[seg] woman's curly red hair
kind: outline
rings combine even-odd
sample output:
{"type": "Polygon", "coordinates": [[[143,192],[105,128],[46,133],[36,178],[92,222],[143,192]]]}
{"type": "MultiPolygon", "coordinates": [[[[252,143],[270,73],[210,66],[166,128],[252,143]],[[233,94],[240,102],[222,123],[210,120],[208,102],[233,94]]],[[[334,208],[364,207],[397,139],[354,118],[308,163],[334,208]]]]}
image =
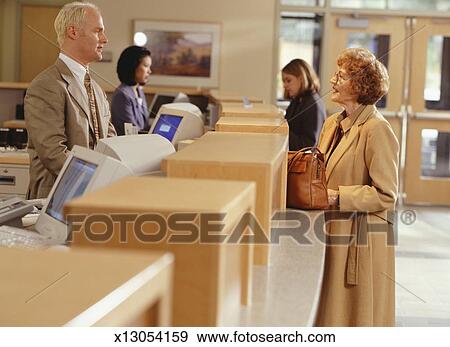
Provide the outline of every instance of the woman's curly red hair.
{"type": "Polygon", "coordinates": [[[337,65],[341,68],[345,69],[350,77],[351,88],[356,96],[357,94],[357,103],[364,105],[371,105],[375,103],[388,92],[389,86],[389,78],[387,70],[383,64],[367,49],[363,48],[347,48],[337,57],[337,65]]]}

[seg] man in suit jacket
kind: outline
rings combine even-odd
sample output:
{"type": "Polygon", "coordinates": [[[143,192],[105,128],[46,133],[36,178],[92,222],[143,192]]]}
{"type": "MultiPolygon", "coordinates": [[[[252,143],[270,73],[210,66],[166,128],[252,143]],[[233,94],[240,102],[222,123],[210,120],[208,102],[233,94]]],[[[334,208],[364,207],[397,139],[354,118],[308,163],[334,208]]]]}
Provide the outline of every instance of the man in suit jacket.
{"type": "Polygon", "coordinates": [[[28,195],[30,199],[47,197],[72,147],[76,145],[94,149],[99,139],[116,134],[114,128],[110,122],[110,112],[105,93],[97,83],[91,79],[89,71],[89,63],[101,60],[103,47],[107,42],[104,30],[102,18],[97,7],[89,3],[74,2],[64,6],[55,20],[55,27],[61,52],[55,64],[39,74],[32,82],[25,97],[25,118],[29,137],[28,148],[31,162],[30,167],[30,182],[28,195]]]}

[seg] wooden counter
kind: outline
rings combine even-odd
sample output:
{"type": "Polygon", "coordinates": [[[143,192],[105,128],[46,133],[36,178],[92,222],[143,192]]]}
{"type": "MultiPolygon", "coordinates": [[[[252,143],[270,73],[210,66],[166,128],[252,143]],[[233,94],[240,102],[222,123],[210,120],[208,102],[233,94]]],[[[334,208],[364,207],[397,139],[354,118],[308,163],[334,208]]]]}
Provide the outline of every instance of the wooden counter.
{"type": "MultiPolygon", "coordinates": [[[[196,88],[182,87],[172,86],[174,87],[166,86],[156,86],[150,85],[148,86],[144,86],[144,92],[147,94],[165,93],[174,92],[176,93],[181,92],[186,94],[195,95],[200,95],[209,96],[209,89],[196,88]]],[[[0,89],[21,90],[25,90],[32,84],[29,82],[0,82],[0,89]]],[[[118,86],[107,84],[109,85],[104,85],[105,83],[100,78],[96,78],[94,73],[94,78],[102,87],[106,93],[113,93],[118,86]]]]}
{"type": "MultiPolygon", "coordinates": [[[[256,216],[266,237],[270,239],[270,220],[273,212],[278,209],[284,209],[286,202],[287,156],[288,136],[279,134],[228,133],[222,132],[209,132],[182,150],[167,157],[162,166],[168,177],[181,177],[215,179],[221,179],[239,181],[251,181],[256,182],[256,216]]],[[[269,250],[269,243],[255,244],[254,264],[264,265],[268,264],[269,250]]]]}
{"type": "Polygon", "coordinates": [[[29,155],[27,151],[9,151],[7,152],[0,152],[0,164],[24,165],[29,166],[30,162],[30,160],[29,155]]]}
{"type": "Polygon", "coordinates": [[[269,104],[255,104],[250,108],[246,108],[240,103],[220,103],[219,117],[231,117],[229,116],[237,117],[246,117],[269,118],[284,118],[283,114],[275,105],[269,104]]]}
{"type": "Polygon", "coordinates": [[[221,117],[217,122],[215,126],[215,130],[219,132],[241,132],[264,133],[276,133],[288,135],[289,133],[289,129],[287,121],[285,119],[275,118],[266,118],[244,117],[221,117]]]}
{"type": "Polygon", "coordinates": [[[2,127],[7,128],[26,128],[26,125],[25,120],[6,120],[4,121],[3,122],[2,127]]]}
{"type": "Polygon", "coordinates": [[[153,325],[166,326],[171,324],[171,293],[173,258],[170,254],[158,253],[113,252],[97,251],[31,251],[15,249],[0,248],[0,275],[2,279],[0,287],[0,326],[122,326],[153,325]]]}
{"type": "MultiPolygon", "coordinates": [[[[182,93],[191,95],[208,96],[209,94],[209,90],[200,88],[179,87],[173,86],[175,87],[165,86],[157,86],[149,85],[143,87],[144,93],[149,95],[169,93],[182,93]]],[[[107,85],[102,87],[106,93],[112,94],[118,86],[107,85]]]]}
{"type": "MultiPolygon", "coordinates": [[[[210,97],[211,101],[218,104],[221,103],[242,103],[243,101],[243,96],[245,95],[241,95],[237,93],[223,91],[215,90],[211,90],[210,93],[210,97]]],[[[252,96],[246,96],[251,103],[263,103],[263,100],[260,98],[252,96]]]]}
{"type": "MultiPolygon", "coordinates": [[[[250,302],[252,245],[224,242],[213,240],[218,235],[226,239],[230,237],[245,212],[254,212],[255,196],[255,185],[250,182],[232,182],[212,180],[200,180],[151,177],[128,177],[107,187],[88,194],[67,204],[65,210],[66,214],[76,214],[91,215],[97,213],[134,215],[133,222],[140,214],[150,214],[160,222],[128,223],[122,228],[120,223],[114,223],[113,233],[107,241],[95,242],[88,237],[85,228],[73,233],[73,247],[120,248],[170,251],[175,257],[173,322],[175,326],[211,326],[234,325],[238,324],[240,302],[250,302]],[[174,213],[183,213],[182,217],[188,220],[178,220],[179,225],[173,224],[169,219],[174,213]],[[158,239],[148,240],[149,235],[159,235],[163,233],[158,239]],[[214,221],[207,221],[207,214],[214,214],[214,221]],[[173,237],[180,238],[181,234],[182,240],[174,241],[173,237]]],[[[104,230],[104,225],[93,225],[93,230],[104,230]]]]}

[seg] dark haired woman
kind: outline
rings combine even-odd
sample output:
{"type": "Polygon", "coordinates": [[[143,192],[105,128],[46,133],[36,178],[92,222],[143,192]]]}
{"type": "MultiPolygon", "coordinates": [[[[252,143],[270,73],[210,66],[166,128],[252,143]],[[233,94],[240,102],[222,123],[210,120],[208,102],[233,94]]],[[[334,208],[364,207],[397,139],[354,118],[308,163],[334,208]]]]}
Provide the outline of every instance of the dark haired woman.
{"type": "Polygon", "coordinates": [[[321,129],[326,117],[325,105],[318,94],[320,84],[317,76],[313,69],[303,59],[294,59],[282,69],[282,80],[285,91],[284,97],[292,100],[287,109],[285,117],[289,125],[289,150],[294,151],[307,147],[315,146],[318,140],[321,129]]]}
{"type": "Polygon", "coordinates": [[[121,84],[115,91],[113,95],[111,108],[112,114],[112,122],[116,130],[118,135],[125,135],[124,126],[125,123],[130,123],[137,127],[139,131],[148,131],[150,127],[149,122],[149,113],[145,95],[143,91],[142,86],[146,84],[151,73],[151,67],[152,61],[150,51],[144,47],[134,46],[130,46],[123,51],[118,59],[117,70],[118,76],[121,84]]]}

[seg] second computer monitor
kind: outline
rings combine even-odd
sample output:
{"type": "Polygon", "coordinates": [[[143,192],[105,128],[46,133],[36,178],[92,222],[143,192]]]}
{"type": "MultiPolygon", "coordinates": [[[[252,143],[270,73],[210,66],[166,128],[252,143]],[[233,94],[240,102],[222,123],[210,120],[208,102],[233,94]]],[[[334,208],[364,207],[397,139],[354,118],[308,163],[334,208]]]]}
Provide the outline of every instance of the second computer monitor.
{"type": "Polygon", "coordinates": [[[162,136],[168,140],[172,142],[175,136],[177,130],[183,118],[182,116],[173,115],[169,114],[161,114],[156,122],[155,126],[153,130],[153,134],[157,134],[162,136]]]}
{"type": "Polygon", "coordinates": [[[155,94],[150,105],[149,111],[150,113],[150,118],[152,119],[156,117],[160,109],[164,104],[177,103],[189,103],[190,99],[186,94],[182,93],[168,93],[166,94],[155,94]]]}
{"type": "Polygon", "coordinates": [[[197,138],[203,135],[204,131],[204,125],[201,112],[195,105],[188,103],[173,103],[164,105],[161,107],[155,120],[152,125],[150,132],[152,134],[157,134],[164,137],[175,145],[182,140],[197,138]]]}

